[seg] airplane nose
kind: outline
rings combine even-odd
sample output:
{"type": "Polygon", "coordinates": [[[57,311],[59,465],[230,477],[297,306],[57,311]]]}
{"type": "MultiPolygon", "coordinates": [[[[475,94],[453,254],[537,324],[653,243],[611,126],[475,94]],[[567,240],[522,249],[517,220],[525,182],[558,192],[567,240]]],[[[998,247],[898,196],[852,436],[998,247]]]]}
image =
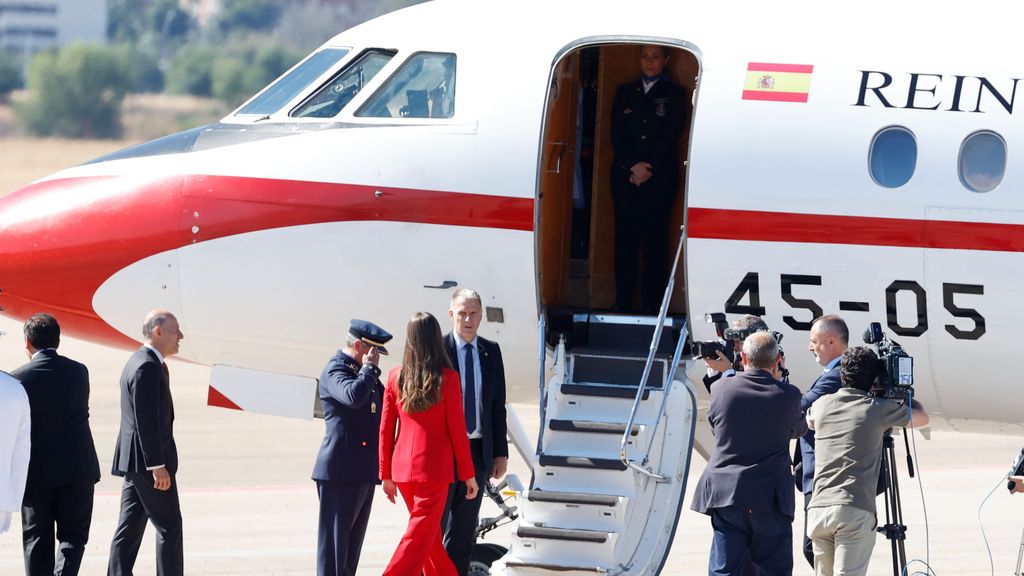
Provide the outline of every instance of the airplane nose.
{"type": "Polygon", "coordinates": [[[0,199],[0,305],[4,315],[19,319],[44,311],[55,314],[65,333],[123,347],[134,342],[104,322],[93,309],[93,295],[104,281],[123,267],[148,255],[181,245],[180,212],[182,183],[180,177],[85,176],[53,179],[33,183],[0,199]]]}

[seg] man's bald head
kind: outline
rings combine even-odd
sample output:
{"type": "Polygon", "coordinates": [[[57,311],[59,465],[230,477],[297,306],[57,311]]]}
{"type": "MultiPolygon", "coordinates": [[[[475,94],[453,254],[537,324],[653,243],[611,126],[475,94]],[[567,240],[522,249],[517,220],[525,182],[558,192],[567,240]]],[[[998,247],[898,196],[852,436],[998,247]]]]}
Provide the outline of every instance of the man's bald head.
{"type": "Polygon", "coordinates": [[[767,332],[756,332],[745,339],[743,346],[743,356],[745,366],[756,369],[771,370],[773,369],[779,357],[779,346],[773,335],[767,332]]]}

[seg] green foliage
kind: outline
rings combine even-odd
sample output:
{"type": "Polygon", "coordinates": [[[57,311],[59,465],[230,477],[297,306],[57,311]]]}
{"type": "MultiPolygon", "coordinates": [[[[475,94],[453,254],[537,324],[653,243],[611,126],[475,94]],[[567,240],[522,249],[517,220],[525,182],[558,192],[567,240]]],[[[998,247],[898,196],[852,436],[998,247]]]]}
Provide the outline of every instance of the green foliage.
{"type": "Polygon", "coordinates": [[[197,96],[212,96],[213,72],[214,64],[218,56],[219,51],[212,46],[198,45],[196,46],[188,46],[178,51],[171,63],[166,75],[166,87],[171,92],[181,94],[189,94],[197,96]]]}
{"type": "Polygon", "coordinates": [[[19,59],[9,53],[5,50],[0,49],[0,101],[6,100],[12,90],[19,88],[22,84],[22,72],[19,59]]]}
{"type": "Polygon", "coordinates": [[[164,72],[160,69],[157,57],[147,50],[141,49],[136,45],[130,44],[122,44],[112,48],[120,59],[121,63],[129,77],[129,91],[133,93],[161,93],[164,88],[164,72]]]}
{"type": "Polygon", "coordinates": [[[223,0],[217,20],[217,27],[222,33],[227,34],[234,30],[267,31],[271,30],[276,26],[282,11],[281,7],[273,0],[223,0]]]}
{"type": "Polygon", "coordinates": [[[179,45],[195,29],[195,22],[190,13],[180,7],[177,0],[108,0],[108,12],[107,35],[108,39],[115,42],[157,44],[164,45],[168,43],[179,45]]]}
{"type": "Polygon", "coordinates": [[[124,95],[130,86],[130,79],[118,50],[93,45],[71,44],[58,52],[50,51],[37,53],[30,63],[28,75],[29,100],[17,108],[18,117],[31,133],[42,136],[58,136],[76,138],[118,138],[121,134],[120,108],[124,95]]]}

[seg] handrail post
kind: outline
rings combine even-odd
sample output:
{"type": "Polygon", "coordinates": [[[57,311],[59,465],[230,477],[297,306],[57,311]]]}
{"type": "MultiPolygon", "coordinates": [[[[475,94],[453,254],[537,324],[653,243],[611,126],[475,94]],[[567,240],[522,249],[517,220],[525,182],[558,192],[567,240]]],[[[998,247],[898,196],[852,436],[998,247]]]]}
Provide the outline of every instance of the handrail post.
{"type": "MultiPolygon", "coordinates": [[[[666,478],[647,469],[648,453],[652,444],[648,446],[643,455],[642,463],[638,464],[630,460],[627,453],[628,440],[648,381],[663,329],[674,286],[677,269],[685,238],[685,226],[680,226],[680,236],[675,254],[671,271],[663,298],[644,370],[637,391],[626,427],[620,443],[620,459],[623,464],[631,468],[651,477],[660,482],[666,481],[666,478]]],[[[662,406],[656,418],[654,430],[660,421],[666,398],[671,389],[671,380],[663,383],[663,393],[662,406]]],[[[684,325],[673,360],[672,376],[686,336],[686,330],[684,325]]]]}
{"type": "Polygon", "coordinates": [[[547,398],[545,377],[546,373],[546,308],[541,304],[539,323],[539,388],[540,410],[541,425],[538,434],[536,449],[536,453],[540,454],[543,445],[546,417],[546,408],[547,398]]]}

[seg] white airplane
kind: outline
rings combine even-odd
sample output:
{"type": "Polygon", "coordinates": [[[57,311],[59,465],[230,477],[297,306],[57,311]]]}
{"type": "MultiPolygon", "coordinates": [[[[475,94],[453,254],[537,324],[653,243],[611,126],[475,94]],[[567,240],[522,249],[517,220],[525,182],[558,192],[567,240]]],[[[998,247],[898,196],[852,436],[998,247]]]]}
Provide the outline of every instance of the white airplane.
{"type": "Polygon", "coordinates": [[[1023,164],[1013,152],[1024,133],[1014,115],[1022,67],[1012,57],[1021,8],[984,0],[947,17],[918,4],[864,2],[823,13],[820,3],[764,4],[564,2],[497,3],[444,0],[402,10],[348,30],[332,39],[220,122],[136,146],[44,178],[0,199],[0,306],[18,320],[42,309],[57,313],[68,334],[107,344],[134,345],[144,311],[159,305],[176,311],[187,334],[180,356],[211,367],[211,405],[311,418],[317,403],[313,382],[352,317],[371,319],[399,336],[411,312],[425,310],[444,316],[453,286],[477,288],[486,300],[485,334],[503,345],[511,400],[538,402],[544,424],[540,434],[512,426],[513,440],[535,471],[532,480],[510,480],[519,497],[520,529],[492,572],[514,574],[585,573],[646,574],[659,572],[678,519],[691,446],[710,446],[698,409],[708,399],[699,380],[703,365],[682,352],[689,341],[715,338],[705,313],[758,313],[784,335],[792,382],[807,387],[820,369],[803,349],[811,319],[823,313],[841,313],[855,334],[876,320],[914,357],[915,391],[936,424],[963,430],[1019,432],[1024,400],[997,372],[1011,356],[1021,313],[1024,224],[1023,164]],[[694,98],[678,162],[686,167],[672,219],[683,228],[680,259],[658,355],[646,356],[656,317],[608,315],[614,294],[607,113],[616,85],[637,77],[639,47],[659,44],[670,50],[669,72],[694,98]],[[574,252],[573,225],[590,224],[582,255],[574,252]],[[590,210],[574,214],[574,190],[590,193],[590,210]],[[648,391],[636,385],[649,370],[648,391]],[[593,128],[592,146],[580,134],[593,128]]]}

